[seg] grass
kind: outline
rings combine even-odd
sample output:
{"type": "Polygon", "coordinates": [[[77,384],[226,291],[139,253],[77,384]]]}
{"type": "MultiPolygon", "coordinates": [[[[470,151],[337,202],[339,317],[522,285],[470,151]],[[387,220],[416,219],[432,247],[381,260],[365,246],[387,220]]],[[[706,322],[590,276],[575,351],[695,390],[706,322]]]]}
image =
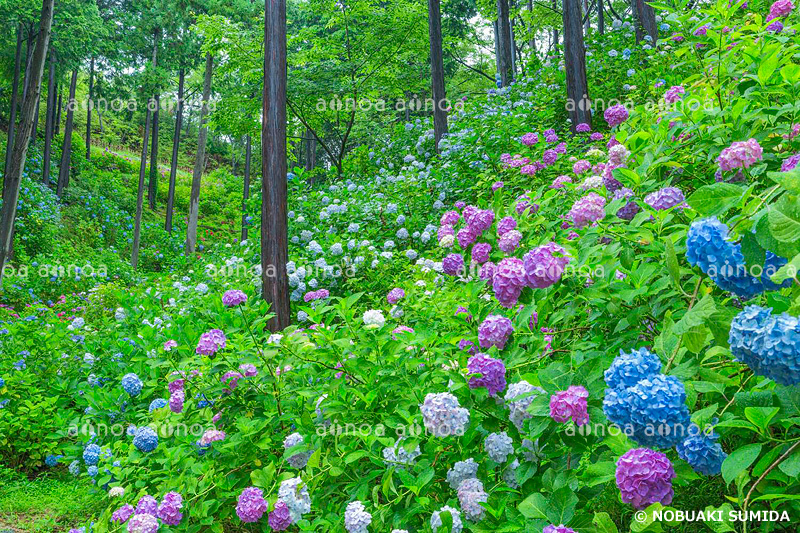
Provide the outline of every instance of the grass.
{"type": "Polygon", "coordinates": [[[0,467],[0,533],[13,532],[60,533],[78,525],[82,525],[87,518],[100,512],[105,498],[83,480],[75,479],[64,471],[49,472],[31,481],[13,471],[0,467]]]}

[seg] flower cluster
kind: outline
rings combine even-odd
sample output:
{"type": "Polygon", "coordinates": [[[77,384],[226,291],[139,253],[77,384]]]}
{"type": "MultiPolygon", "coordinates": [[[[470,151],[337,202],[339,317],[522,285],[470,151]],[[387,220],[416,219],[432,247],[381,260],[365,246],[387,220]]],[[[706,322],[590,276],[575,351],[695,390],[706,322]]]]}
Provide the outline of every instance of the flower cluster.
{"type": "Polygon", "coordinates": [[[571,219],[575,227],[579,229],[592,224],[605,216],[605,209],[606,199],[591,191],[590,193],[576,201],[572,206],[568,214],[568,218],[571,219]]]}
{"type": "Polygon", "coordinates": [[[461,407],[456,397],[449,393],[427,393],[424,402],[420,407],[423,417],[426,430],[436,437],[445,437],[455,435],[463,435],[469,422],[469,411],[461,407]]]}
{"type": "Polygon", "coordinates": [[[473,477],[463,480],[460,484],[457,491],[461,509],[467,519],[476,522],[482,520],[486,511],[480,504],[488,501],[488,495],[485,491],[482,482],[476,478],[473,477]]]}
{"type": "Polygon", "coordinates": [[[800,320],[785,313],[778,315],[772,314],[772,309],[753,305],[747,307],[734,318],[729,333],[729,342],[732,353],[736,359],[751,368],[755,374],[767,377],[780,384],[790,386],[800,384],[800,320]]]}
{"type": "Polygon", "coordinates": [[[722,464],[727,455],[722,449],[721,445],[717,442],[718,436],[715,432],[706,433],[702,431],[694,424],[690,429],[690,436],[685,440],[676,446],[676,450],[680,458],[689,463],[695,471],[704,475],[716,475],[720,473],[722,464]]]}
{"type": "Polygon", "coordinates": [[[621,492],[622,501],[631,504],[637,509],[643,509],[653,503],[658,502],[664,505],[668,505],[672,502],[673,494],[672,479],[676,477],[673,466],[665,454],[645,448],[636,448],[628,451],[618,459],[615,473],[616,483],[621,492]]]}
{"type": "Polygon", "coordinates": [[[234,289],[226,291],[223,295],[222,300],[223,305],[227,307],[234,307],[239,305],[247,301],[247,295],[243,291],[234,289]]]}
{"type": "Polygon", "coordinates": [[[226,346],[226,338],[223,331],[219,329],[213,329],[202,334],[198,342],[196,349],[197,354],[209,356],[214,356],[220,349],[224,349],[226,346]]]}
{"type": "Polygon", "coordinates": [[[372,515],[366,511],[364,505],[359,501],[353,501],[348,504],[345,511],[344,518],[345,529],[346,529],[348,533],[367,533],[367,529],[372,520],[372,515]]]}
{"type": "Polygon", "coordinates": [[[552,395],[550,401],[550,415],[553,420],[560,423],[565,423],[571,418],[575,424],[579,426],[587,424],[589,420],[587,399],[588,397],[588,391],[582,386],[570,386],[566,391],[559,391],[552,395]]]}
{"type": "Polygon", "coordinates": [[[496,346],[499,350],[503,350],[507,342],[514,330],[511,320],[500,315],[490,315],[480,324],[478,334],[480,348],[487,349],[492,346],[496,346]]]}
{"type": "Polygon", "coordinates": [[[470,374],[480,374],[480,376],[472,376],[469,380],[469,387],[473,389],[481,387],[486,388],[490,396],[494,396],[506,388],[505,366],[502,360],[493,358],[483,353],[478,353],[469,359],[467,367],[470,374]]]}
{"type": "Polygon", "coordinates": [[[723,150],[717,160],[720,170],[725,171],[729,171],[741,168],[746,169],[762,159],[763,157],[763,150],[756,139],[752,138],[746,141],[735,142],[723,150]]]}

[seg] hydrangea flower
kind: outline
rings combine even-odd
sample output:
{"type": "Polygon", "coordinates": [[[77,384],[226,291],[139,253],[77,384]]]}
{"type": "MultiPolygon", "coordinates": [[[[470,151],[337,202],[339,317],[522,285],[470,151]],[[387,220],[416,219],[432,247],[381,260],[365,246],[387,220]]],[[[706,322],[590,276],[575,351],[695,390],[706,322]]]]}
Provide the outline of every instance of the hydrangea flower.
{"type": "Polygon", "coordinates": [[[532,414],[528,412],[528,408],[532,403],[536,395],[545,393],[544,389],[532,385],[526,381],[523,380],[510,385],[504,397],[506,407],[510,410],[509,419],[519,431],[523,431],[523,424],[525,420],[532,418],[532,414]]]}
{"type": "MultiPolygon", "coordinates": [[[[309,459],[313,453],[313,449],[309,451],[295,454],[287,458],[287,462],[294,468],[301,469],[305,467],[309,459]]],[[[287,436],[284,440],[283,444],[285,451],[292,447],[303,444],[304,440],[303,436],[296,432],[287,436]]]]}
{"type": "Polygon", "coordinates": [[[488,456],[495,462],[501,464],[506,462],[508,456],[513,454],[514,451],[512,439],[504,432],[498,433],[490,433],[486,438],[484,442],[484,446],[488,456]]]}
{"type": "Polygon", "coordinates": [[[539,138],[537,133],[529,132],[522,136],[520,140],[523,145],[527,146],[533,146],[539,142],[539,138]]]}
{"type": "Polygon", "coordinates": [[[366,511],[364,505],[359,501],[353,501],[348,504],[345,511],[344,518],[345,529],[350,533],[367,533],[368,527],[372,521],[372,515],[366,511]]]}
{"type": "Polygon", "coordinates": [[[158,437],[155,431],[151,428],[146,426],[138,427],[134,436],[133,443],[136,448],[143,453],[148,453],[153,451],[158,445],[158,437]]]}
{"type": "Polygon", "coordinates": [[[402,439],[398,439],[393,446],[385,447],[383,450],[383,456],[387,463],[400,469],[403,469],[414,464],[414,460],[422,454],[418,444],[412,451],[407,451],[402,444],[402,439]]]}
{"type": "Polygon", "coordinates": [[[487,243],[478,243],[473,246],[471,253],[471,257],[473,262],[478,264],[482,264],[489,260],[489,255],[491,251],[491,244],[487,243]]]}
{"type": "Polygon", "coordinates": [[[426,430],[436,437],[445,437],[453,435],[463,435],[469,422],[469,411],[461,407],[456,397],[449,393],[428,393],[425,398],[424,403],[420,406],[426,430]]]}
{"type": "Polygon", "coordinates": [[[133,397],[137,396],[142,390],[143,384],[140,378],[134,373],[129,373],[124,375],[121,381],[121,384],[126,393],[130,396],[133,397]]]}
{"type": "Polygon", "coordinates": [[[385,318],[383,314],[380,310],[369,310],[364,312],[363,316],[363,320],[366,327],[371,329],[378,328],[382,328],[385,324],[385,318]]]}
{"type": "Polygon", "coordinates": [[[87,466],[96,465],[99,461],[101,449],[99,445],[92,443],[87,445],[84,449],[83,454],[83,460],[87,466]]]}
{"type": "Polygon", "coordinates": [[[287,504],[281,500],[277,500],[272,511],[268,514],[268,523],[271,528],[276,531],[283,531],[289,528],[292,523],[291,515],[287,504]]]}
{"type": "Polygon", "coordinates": [[[136,510],[135,509],[136,514],[149,514],[156,515],[157,513],[158,504],[156,500],[153,496],[147,495],[143,495],[137,503],[136,510]]]}
{"type": "Polygon", "coordinates": [[[182,496],[178,493],[173,491],[167,493],[162,500],[161,504],[159,504],[157,516],[167,525],[176,526],[180,524],[183,516],[180,510],[182,507],[182,496]]]}
{"type": "Polygon", "coordinates": [[[479,344],[481,348],[487,349],[494,345],[500,350],[504,349],[507,342],[514,330],[511,320],[500,315],[490,315],[479,325],[479,344]]]}
{"type": "Polygon", "coordinates": [[[226,348],[226,338],[223,331],[219,329],[213,329],[202,334],[196,348],[196,353],[201,355],[214,356],[218,350],[226,348]]]}
{"type": "Polygon", "coordinates": [[[735,358],[752,369],[755,374],[767,377],[784,386],[792,386],[800,383],[800,320],[785,313],[773,315],[771,309],[757,306],[748,306],[735,317],[731,325],[729,340],[731,351],[735,358]]]}
{"type": "Polygon", "coordinates": [[[393,305],[398,303],[401,299],[405,297],[405,291],[400,288],[394,288],[389,291],[386,298],[388,303],[393,305]]]}
{"type": "Polygon", "coordinates": [[[222,299],[223,304],[227,307],[234,307],[239,305],[247,301],[247,296],[242,290],[229,290],[224,293],[222,299]]]}
{"type": "Polygon", "coordinates": [[[448,471],[446,476],[448,483],[452,489],[457,490],[462,482],[467,479],[476,477],[479,466],[472,458],[466,460],[456,462],[448,471]]]}
{"type": "Polygon", "coordinates": [[[501,236],[509,231],[513,230],[517,227],[517,223],[515,219],[510,216],[506,216],[500,220],[497,224],[497,232],[498,236],[501,236]]]}
{"type": "Polygon", "coordinates": [[[297,522],[301,519],[303,514],[310,512],[311,508],[311,501],[307,487],[300,477],[285,480],[281,483],[278,493],[278,498],[286,503],[289,509],[293,524],[297,522]]]}
{"type": "Polygon", "coordinates": [[[605,216],[605,212],[604,208],[606,203],[606,199],[591,191],[590,193],[576,201],[571,208],[568,214],[568,218],[571,219],[575,227],[579,229],[600,220],[605,216]]]}
{"type": "Polygon", "coordinates": [[[493,358],[483,353],[478,353],[469,359],[467,367],[470,374],[480,374],[480,377],[474,376],[469,378],[469,387],[472,389],[481,387],[486,388],[490,396],[494,396],[506,388],[506,379],[505,374],[506,370],[502,360],[493,358]]]}
{"type": "Polygon", "coordinates": [[[664,99],[666,104],[672,104],[678,101],[682,98],[685,93],[685,89],[681,86],[673,86],[665,92],[664,99]]]}
{"type": "Polygon", "coordinates": [[[615,476],[617,485],[621,492],[622,501],[631,504],[637,509],[643,509],[655,502],[659,502],[663,505],[668,505],[672,502],[673,494],[672,479],[676,477],[672,464],[664,453],[644,448],[636,448],[628,451],[618,459],[615,476]]]}
{"type": "Polygon", "coordinates": [[[740,168],[748,168],[763,158],[763,150],[756,139],[751,138],[746,141],[735,142],[723,150],[717,160],[720,170],[725,171],[729,171],[740,168]]]}
{"type": "Polygon", "coordinates": [[[604,378],[608,387],[614,389],[633,387],[642,380],[660,373],[661,369],[661,363],[658,356],[643,347],[637,350],[632,350],[629,354],[620,349],[620,355],[616,357],[614,361],[604,373],[604,378]]]}
{"type": "Polygon", "coordinates": [[[574,530],[563,525],[556,526],[551,524],[547,526],[543,529],[543,533],[576,533],[574,530]]]}
{"type": "Polygon", "coordinates": [[[112,514],[111,521],[119,524],[124,523],[134,514],[134,510],[133,506],[129,504],[125,504],[116,510],[112,514]]]}
{"type": "Polygon", "coordinates": [[[716,475],[720,473],[722,464],[727,455],[722,449],[721,445],[716,440],[720,437],[712,431],[708,434],[695,425],[690,428],[690,436],[676,447],[679,457],[690,464],[695,471],[704,475],[716,475]]]}
{"type": "Polygon", "coordinates": [[[157,533],[159,526],[156,516],[146,513],[142,514],[136,514],[128,520],[127,531],[129,533],[157,533]]]}
{"type": "Polygon", "coordinates": [[[646,196],[644,200],[646,204],[657,210],[664,210],[684,204],[685,200],[683,192],[679,189],[675,187],[665,187],[657,191],[651,193],[646,196]]]}
{"type": "Polygon", "coordinates": [[[264,513],[267,512],[268,508],[261,489],[256,487],[251,486],[244,489],[239,496],[236,508],[236,512],[241,521],[249,523],[256,522],[260,520],[264,513]]]}
{"type": "Polygon", "coordinates": [[[470,478],[462,481],[459,486],[457,492],[460,506],[462,511],[467,519],[472,521],[477,522],[483,519],[486,510],[480,504],[488,501],[488,495],[485,491],[482,482],[476,478],[470,478]]]}
{"type": "Polygon", "coordinates": [[[617,104],[606,109],[604,113],[604,117],[610,127],[612,128],[623,123],[628,119],[629,115],[628,111],[623,104],[617,104]]]}
{"type": "Polygon", "coordinates": [[[463,525],[460,512],[456,509],[449,506],[444,506],[439,510],[434,512],[431,517],[430,526],[435,533],[439,533],[438,529],[444,525],[441,517],[441,513],[448,512],[452,519],[452,527],[449,533],[461,533],[463,529],[463,525]]]}
{"type": "Polygon", "coordinates": [[[166,400],[162,398],[156,398],[150,403],[148,408],[148,412],[151,412],[157,409],[159,409],[167,406],[168,404],[167,400],[166,400]]]}
{"type": "Polygon", "coordinates": [[[525,277],[527,285],[533,288],[545,288],[554,284],[559,281],[566,266],[570,260],[565,249],[553,242],[537,247],[530,251],[524,256],[523,261],[525,272],[525,277]]]}
{"type": "Polygon", "coordinates": [[[459,275],[464,272],[464,260],[461,254],[453,253],[448,255],[443,259],[442,264],[443,272],[448,275],[455,276],[459,275]]]}
{"type": "Polygon", "coordinates": [[[579,426],[587,424],[589,420],[587,400],[588,396],[588,391],[582,386],[571,386],[565,391],[559,391],[552,395],[550,401],[550,415],[556,422],[565,423],[571,418],[575,424],[579,426]]]}
{"type": "MultiPolygon", "coordinates": [[[[637,203],[631,200],[617,211],[616,216],[623,220],[632,220],[641,208],[637,203]]],[[[634,192],[628,188],[620,188],[613,192],[613,200],[624,199],[629,199],[634,197],[634,192]]]]}
{"type": "Polygon", "coordinates": [[[508,254],[512,253],[517,248],[522,237],[522,235],[519,231],[515,230],[510,230],[501,235],[499,239],[497,244],[499,249],[508,254]]]}
{"type": "MultiPolygon", "coordinates": [[[[523,261],[514,257],[506,257],[497,264],[494,270],[492,280],[492,285],[495,296],[500,304],[504,307],[511,308],[517,301],[526,283],[526,273],[524,267],[523,261]]],[[[506,234],[515,233],[515,230],[506,234]]]]}

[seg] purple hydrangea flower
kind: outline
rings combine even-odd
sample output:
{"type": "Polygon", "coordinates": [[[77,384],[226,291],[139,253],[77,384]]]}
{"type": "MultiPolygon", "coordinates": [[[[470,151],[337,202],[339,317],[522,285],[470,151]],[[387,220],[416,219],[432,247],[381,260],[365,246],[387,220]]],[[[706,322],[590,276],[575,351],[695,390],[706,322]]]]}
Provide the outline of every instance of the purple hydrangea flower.
{"type": "Polygon", "coordinates": [[[237,306],[247,301],[247,295],[243,291],[239,290],[227,290],[223,295],[222,300],[223,304],[227,307],[232,307],[237,306]]]}
{"type": "Polygon", "coordinates": [[[505,374],[506,370],[502,360],[493,358],[483,353],[478,353],[469,359],[467,367],[470,374],[480,374],[480,377],[474,376],[469,379],[469,387],[472,389],[482,387],[487,389],[490,396],[494,396],[506,388],[506,381],[505,374]]]}
{"type": "Polygon", "coordinates": [[[550,415],[556,422],[565,423],[571,418],[575,424],[579,426],[587,424],[589,420],[587,400],[588,396],[588,391],[582,386],[571,386],[565,391],[559,391],[552,395],[550,401],[550,415]]]}
{"type": "Polygon", "coordinates": [[[623,104],[617,104],[605,110],[604,117],[610,127],[614,127],[624,122],[628,119],[629,115],[628,111],[623,104]]]}
{"type": "Polygon", "coordinates": [[[644,200],[648,205],[657,210],[665,210],[683,204],[685,200],[684,194],[680,189],[673,187],[665,187],[647,195],[644,200]]]}
{"type": "Polygon", "coordinates": [[[681,86],[673,86],[665,92],[664,99],[666,104],[672,104],[676,102],[681,99],[685,93],[685,89],[681,86]]]}
{"type": "Polygon", "coordinates": [[[515,219],[510,216],[506,216],[499,221],[497,225],[497,233],[500,237],[509,231],[516,229],[517,223],[515,219]]]}
{"type": "Polygon", "coordinates": [[[508,257],[503,259],[499,262],[494,270],[494,275],[492,279],[492,284],[495,296],[502,306],[508,308],[512,307],[517,301],[526,283],[525,272],[523,261],[517,258],[512,257],[508,257]]]}
{"type": "Polygon", "coordinates": [[[482,265],[479,273],[479,277],[481,280],[489,282],[492,281],[496,267],[495,263],[488,261],[482,265]]]}
{"type": "Polygon", "coordinates": [[[460,216],[458,212],[453,210],[451,210],[444,213],[440,219],[440,226],[454,226],[460,220],[460,216]]]}
{"type": "Polygon", "coordinates": [[[491,244],[487,243],[479,243],[474,245],[472,249],[471,254],[472,261],[479,264],[483,264],[489,260],[489,255],[491,251],[491,244]]]}
{"type": "Polygon", "coordinates": [[[797,153],[784,160],[783,161],[781,167],[781,172],[787,172],[791,170],[795,169],[800,161],[800,153],[797,153]]]}
{"type": "Polygon", "coordinates": [[[576,132],[581,133],[587,133],[591,131],[591,126],[587,123],[579,123],[576,127],[576,132]]]}
{"type": "Polygon", "coordinates": [[[128,533],[157,533],[159,526],[156,516],[148,513],[143,514],[137,514],[130,518],[128,522],[127,529],[128,533]]]}
{"type": "Polygon", "coordinates": [[[276,531],[282,531],[287,529],[292,523],[290,511],[286,503],[281,500],[277,500],[274,507],[273,511],[270,512],[268,516],[268,523],[271,528],[276,531]]]}
{"type": "Polygon", "coordinates": [[[464,272],[464,260],[461,254],[453,253],[448,255],[443,259],[442,264],[443,271],[444,273],[452,276],[456,276],[464,272]]]}
{"type": "Polygon", "coordinates": [[[124,523],[134,514],[134,510],[133,506],[129,504],[125,504],[113,512],[111,519],[112,522],[120,523],[124,523]]]}
{"type": "Polygon", "coordinates": [[[479,327],[479,344],[481,348],[486,349],[492,346],[496,346],[500,350],[504,349],[507,342],[514,330],[511,320],[500,315],[489,315],[482,323],[479,327]]]}
{"type": "Polygon", "coordinates": [[[572,529],[563,525],[558,526],[552,525],[547,526],[543,529],[543,533],[577,533],[572,529]]]}
{"type": "Polygon", "coordinates": [[[400,301],[401,299],[405,297],[405,291],[401,288],[393,288],[388,292],[387,297],[387,302],[392,305],[394,305],[400,301]]]}
{"type": "Polygon", "coordinates": [[[644,448],[637,448],[630,450],[619,458],[616,469],[616,483],[621,492],[623,502],[632,504],[635,509],[643,509],[653,503],[658,502],[664,505],[668,505],[672,502],[673,494],[672,479],[676,477],[673,466],[665,454],[660,452],[644,448]]]}
{"type": "Polygon", "coordinates": [[[251,486],[244,489],[238,498],[238,502],[236,508],[236,512],[241,521],[250,523],[259,521],[266,511],[267,513],[268,507],[261,489],[256,487],[251,486]]]}
{"type": "Polygon", "coordinates": [[[554,284],[559,281],[566,266],[570,260],[565,250],[554,242],[551,242],[533,249],[524,256],[523,261],[527,285],[533,288],[545,288],[554,284]]]}
{"type": "Polygon", "coordinates": [[[484,231],[490,228],[494,221],[494,212],[489,209],[485,210],[477,210],[471,218],[467,222],[468,226],[478,235],[484,231]]]}
{"type": "Polygon", "coordinates": [[[515,230],[510,230],[501,235],[498,241],[498,248],[506,253],[511,253],[517,248],[522,237],[522,235],[519,231],[515,230]]]}
{"type": "Polygon", "coordinates": [[[197,345],[196,350],[196,354],[211,356],[215,355],[217,351],[226,347],[226,338],[224,332],[219,329],[213,329],[202,334],[197,345]]]}
{"type": "Polygon", "coordinates": [[[527,133],[520,138],[521,143],[527,146],[531,146],[536,144],[540,141],[537,133],[532,133],[527,133]]]}
{"type": "Polygon", "coordinates": [[[719,167],[722,171],[728,171],[740,168],[748,168],[763,158],[763,150],[756,139],[752,138],[746,141],[735,142],[723,150],[717,160],[719,167]]]}
{"type": "Polygon", "coordinates": [[[136,514],[149,514],[156,515],[157,513],[158,504],[154,497],[149,495],[145,495],[140,498],[137,504],[135,511],[136,514]]]}
{"type": "Polygon", "coordinates": [[[606,215],[604,210],[606,199],[593,192],[590,193],[576,201],[568,213],[568,217],[572,220],[575,227],[580,228],[584,227],[602,219],[606,215]]]}
{"type": "Polygon", "coordinates": [[[478,233],[473,226],[467,226],[459,230],[456,235],[457,242],[462,249],[466,249],[470,245],[476,240],[478,233]]]}
{"type": "MultiPolygon", "coordinates": [[[[639,205],[633,201],[629,201],[627,204],[619,209],[616,214],[618,218],[625,220],[632,220],[640,210],[639,205]]],[[[615,200],[620,199],[629,199],[634,197],[634,192],[628,188],[622,188],[615,191],[613,197],[615,200]]]]}

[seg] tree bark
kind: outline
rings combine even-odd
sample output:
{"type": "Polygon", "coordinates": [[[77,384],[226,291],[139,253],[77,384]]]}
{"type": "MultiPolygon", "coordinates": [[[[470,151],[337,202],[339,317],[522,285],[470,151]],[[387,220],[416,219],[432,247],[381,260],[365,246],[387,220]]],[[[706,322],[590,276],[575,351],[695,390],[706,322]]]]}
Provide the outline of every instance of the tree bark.
{"type": "Polygon", "coordinates": [[[44,184],[49,186],[50,182],[50,171],[52,151],[52,141],[55,118],[55,104],[56,100],[55,87],[55,50],[50,50],[49,70],[48,81],[48,90],[46,106],[45,142],[44,149],[42,179],[44,184]]]}
{"type": "Polygon", "coordinates": [[[146,113],[145,128],[143,137],[137,194],[137,204],[135,218],[134,236],[132,248],[131,263],[133,270],[137,269],[141,237],[141,224],[143,208],[145,180],[145,172],[147,161],[148,143],[151,121],[151,112],[149,102],[148,103],[146,113]]]}
{"type": "Polygon", "coordinates": [[[431,77],[432,96],[434,104],[434,111],[433,116],[434,122],[435,146],[438,154],[440,139],[448,132],[447,117],[447,111],[445,107],[446,96],[444,78],[444,71],[442,51],[442,42],[441,23],[440,0],[428,0],[430,51],[431,77]]]}
{"type": "Polygon", "coordinates": [[[26,59],[26,64],[23,81],[23,93],[22,100],[25,101],[28,93],[28,88],[30,81],[30,74],[34,48],[33,33],[33,27],[31,26],[29,31],[29,35],[27,40],[26,59]]]}
{"type": "Polygon", "coordinates": [[[262,134],[262,184],[261,239],[262,296],[271,306],[271,312],[275,314],[267,323],[267,328],[274,333],[290,325],[290,307],[288,279],[286,265],[288,259],[286,125],[287,118],[286,9],[285,0],[267,0],[265,11],[265,41],[262,134]]]}
{"type": "Polygon", "coordinates": [[[603,0],[597,0],[598,29],[598,34],[603,35],[605,31],[604,8],[604,4],[603,0]]]}
{"type": "MultiPolygon", "coordinates": [[[[558,53],[559,37],[558,25],[555,25],[552,32],[553,48],[554,52],[557,56],[558,53]]],[[[558,12],[558,0],[552,0],[552,7],[554,11],[558,12]]]]}
{"type": "Polygon", "coordinates": [[[19,134],[13,146],[8,172],[4,177],[3,205],[0,211],[0,281],[12,246],[13,231],[19,194],[22,172],[24,168],[33,122],[33,112],[41,91],[41,81],[50,38],[53,13],[54,0],[43,0],[39,30],[34,54],[30,72],[30,90],[24,99],[19,134]]]}
{"type": "Polygon", "coordinates": [[[644,35],[648,35],[652,38],[652,43],[655,43],[658,36],[655,18],[655,13],[653,7],[646,3],[645,0],[632,0],[632,9],[634,13],[636,30],[636,40],[638,44],[643,39],[644,35]]]}
{"type": "Polygon", "coordinates": [[[175,124],[170,171],[165,227],[166,231],[171,233],[172,229],[172,225],[177,167],[182,123],[185,71],[182,67],[179,72],[178,101],[175,124]]]}
{"type": "Polygon", "coordinates": [[[208,105],[210,98],[212,74],[213,70],[213,57],[207,52],[204,79],[203,96],[199,121],[199,132],[197,150],[193,173],[189,211],[189,218],[187,231],[186,254],[194,253],[197,241],[197,227],[199,215],[199,200],[201,180],[205,164],[205,150],[208,132],[205,122],[208,111],[208,105]]]}
{"type": "Polygon", "coordinates": [[[87,113],[86,136],[86,159],[91,160],[91,140],[92,132],[91,128],[92,118],[93,98],[94,80],[94,69],[95,59],[92,55],[90,62],[88,92],[87,113]]]}
{"type": "MultiPolygon", "coordinates": [[[[38,131],[38,126],[40,111],[40,100],[37,100],[35,107],[34,114],[34,118],[30,142],[35,145],[38,131]]],[[[40,95],[41,97],[41,90],[40,95]]]]}
{"type": "MultiPolygon", "coordinates": [[[[313,171],[316,165],[316,155],[317,147],[316,138],[311,131],[307,127],[305,135],[306,152],[305,167],[306,171],[313,171]]],[[[406,113],[408,113],[408,106],[406,106],[406,113]]]]}
{"type": "Polygon", "coordinates": [[[54,135],[58,135],[60,132],[60,127],[62,104],[62,95],[63,87],[61,84],[57,84],[58,102],[56,108],[56,115],[55,120],[54,135]]]}
{"type": "Polygon", "coordinates": [[[247,135],[246,137],[244,179],[243,193],[242,214],[241,241],[245,241],[248,237],[247,216],[247,202],[250,196],[251,162],[252,151],[251,136],[247,135]]]}
{"type": "MultiPolygon", "coordinates": [[[[534,27],[532,22],[528,28],[529,34],[529,45],[531,52],[531,57],[536,58],[537,56],[535,33],[534,27]]],[[[529,12],[533,13],[533,0],[528,0],[527,7],[529,12]]]]}
{"type": "MultiPolygon", "coordinates": [[[[156,203],[158,174],[159,130],[160,94],[156,93],[154,97],[155,107],[152,118],[152,135],[151,158],[148,191],[148,200],[150,209],[155,211],[156,203]]],[[[160,43],[161,30],[157,27],[154,31],[154,45],[153,50],[152,65],[155,70],[157,63],[157,56],[159,41],[160,43]]]]}
{"type": "Polygon", "coordinates": [[[563,0],[563,9],[562,14],[564,29],[564,55],[567,84],[567,94],[568,98],[567,107],[572,122],[570,127],[574,133],[577,124],[584,123],[591,125],[590,104],[588,98],[588,88],[585,65],[585,55],[580,0],[563,0]]]}
{"type": "Polygon", "coordinates": [[[500,56],[500,68],[501,82],[503,87],[508,86],[513,79],[513,71],[511,35],[508,0],[497,0],[497,4],[498,20],[497,24],[498,40],[498,49],[500,56]]]}
{"type": "Polygon", "coordinates": [[[23,36],[23,28],[20,22],[17,31],[17,38],[13,79],[12,86],[11,106],[6,148],[4,170],[4,176],[8,174],[9,165],[14,143],[18,103],[18,91],[21,66],[21,59],[23,36]]]}
{"type": "Polygon", "coordinates": [[[57,188],[57,195],[61,197],[64,189],[67,187],[69,181],[71,161],[71,144],[74,120],[75,97],[78,70],[76,67],[72,73],[70,85],[69,98],[67,105],[67,114],[64,133],[64,139],[62,147],[62,155],[60,163],[59,174],[57,188]]]}

